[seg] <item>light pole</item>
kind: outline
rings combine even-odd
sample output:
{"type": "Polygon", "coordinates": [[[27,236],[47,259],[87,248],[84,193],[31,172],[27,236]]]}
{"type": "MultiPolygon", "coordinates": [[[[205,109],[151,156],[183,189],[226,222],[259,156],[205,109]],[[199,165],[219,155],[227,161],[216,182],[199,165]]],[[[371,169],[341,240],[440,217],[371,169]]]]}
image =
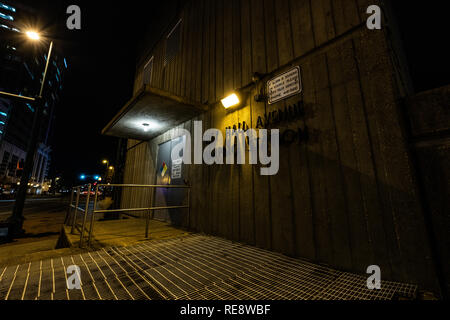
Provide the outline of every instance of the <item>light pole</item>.
{"type": "MultiPolygon", "coordinates": [[[[23,215],[23,211],[27,193],[28,185],[33,170],[34,158],[36,153],[39,140],[39,132],[41,124],[44,104],[43,97],[43,93],[50,61],[53,49],[53,41],[51,41],[48,53],[43,77],[38,96],[34,98],[17,95],[0,91],[0,96],[2,96],[29,101],[35,105],[35,112],[31,132],[31,138],[28,145],[24,167],[23,171],[12,214],[7,221],[9,225],[8,236],[11,238],[23,233],[22,229],[24,220],[23,215]]],[[[29,39],[36,41],[40,39],[39,34],[33,31],[25,32],[29,39]]]]}

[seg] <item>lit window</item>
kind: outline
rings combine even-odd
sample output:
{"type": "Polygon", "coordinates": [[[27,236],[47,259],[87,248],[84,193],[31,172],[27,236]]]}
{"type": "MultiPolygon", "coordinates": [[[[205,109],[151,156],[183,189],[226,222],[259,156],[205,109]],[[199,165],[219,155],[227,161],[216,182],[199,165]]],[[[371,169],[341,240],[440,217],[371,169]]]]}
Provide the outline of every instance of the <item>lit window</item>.
{"type": "Polygon", "coordinates": [[[0,18],[11,21],[14,21],[14,18],[12,16],[8,15],[6,15],[0,12],[0,18]]]}
{"type": "Polygon", "coordinates": [[[0,3],[0,8],[13,12],[16,12],[16,9],[15,8],[2,3],[0,3]]]}

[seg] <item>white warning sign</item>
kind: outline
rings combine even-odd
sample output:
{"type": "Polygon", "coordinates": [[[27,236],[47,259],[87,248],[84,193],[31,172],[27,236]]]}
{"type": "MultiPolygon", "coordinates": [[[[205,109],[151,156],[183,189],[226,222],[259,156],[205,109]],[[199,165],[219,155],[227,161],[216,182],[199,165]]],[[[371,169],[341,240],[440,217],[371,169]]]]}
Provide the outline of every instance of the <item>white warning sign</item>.
{"type": "Polygon", "coordinates": [[[183,160],[181,159],[176,160],[172,161],[172,171],[171,176],[172,180],[179,179],[183,178],[182,177],[182,164],[183,160]]]}
{"type": "Polygon", "coordinates": [[[298,94],[302,92],[302,85],[300,72],[300,68],[301,67],[297,66],[284,73],[268,81],[267,86],[268,100],[269,104],[273,104],[298,94]]]}

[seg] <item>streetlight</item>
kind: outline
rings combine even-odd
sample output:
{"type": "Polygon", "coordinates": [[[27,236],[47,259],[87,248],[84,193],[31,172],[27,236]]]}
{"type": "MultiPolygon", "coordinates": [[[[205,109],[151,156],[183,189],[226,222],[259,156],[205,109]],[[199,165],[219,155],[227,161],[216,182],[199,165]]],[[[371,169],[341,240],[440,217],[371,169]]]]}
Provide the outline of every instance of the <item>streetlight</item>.
{"type": "MultiPolygon", "coordinates": [[[[50,44],[45,68],[39,93],[36,97],[32,98],[0,91],[0,96],[8,97],[30,102],[35,105],[35,112],[31,132],[31,138],[28,145],[24,167],[12,214],[8,220],[9,228],[8,233],[10,237],[23,233],[23,211],[27,193],[28,185],[32,173],[34,158],[38,147],[39,131],[43,114],[43,92],[46,80],[49,65],[53,49],[53,40],[50,44]]],[[[30,40],[37,41],[41,39],[41,37],[37,32],[30,30],[25,33],[30,40]]]]}
{"type": "Polygon", "coordinates": [[[32,40],[40,40],[40,36],[37,32],[31,31],[27,31],[26,34],[28,37],[29,38],[32,40]]]}

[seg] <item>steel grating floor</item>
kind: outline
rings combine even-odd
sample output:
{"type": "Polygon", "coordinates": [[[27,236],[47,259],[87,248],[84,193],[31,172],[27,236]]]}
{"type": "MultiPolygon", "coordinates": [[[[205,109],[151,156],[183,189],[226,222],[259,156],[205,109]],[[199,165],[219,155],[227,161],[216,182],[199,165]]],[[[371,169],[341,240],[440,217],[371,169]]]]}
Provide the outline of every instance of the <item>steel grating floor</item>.
{"type": "Polygon", "coordinates": [[[144,299],[221,300],[389,300],[399,296],[412,299],[416,295],[417,287],[413,285],[382,281],[382,290],[367,290],[365,277],[335,270],[253,247],[235,243],[223,239],[201,235],[194,235],[178,239],[151,241],[128,247],[114,247],[77,255],[0,268],[0,299],[11,300],[140,300],[144,299]],[[67,266],[76,265],[81,269],[81,290],[67,290],[67,266]]]}

